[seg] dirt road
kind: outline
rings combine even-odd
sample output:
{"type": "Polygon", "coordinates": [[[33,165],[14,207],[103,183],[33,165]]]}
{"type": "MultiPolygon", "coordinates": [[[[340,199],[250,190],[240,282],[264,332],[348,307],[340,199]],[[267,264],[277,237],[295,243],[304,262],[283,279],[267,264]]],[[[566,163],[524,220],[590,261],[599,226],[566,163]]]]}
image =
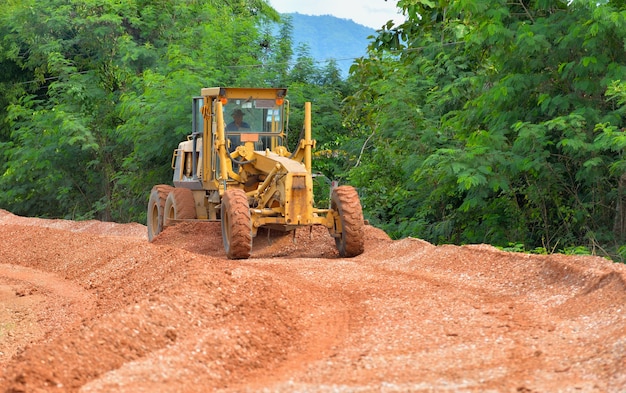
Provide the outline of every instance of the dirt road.
{"type": "Polygon", "coordinates": [[[537,256],[501,252],[489,246],[434,246],[418,239],[391,240],[379,230],[367,226],[366,253],[353,259],[338,259],[333,242],[323,229],[297,231],[296,236],[278,237],[262,232],[256,240],[251,260],[227,261],[222,249],[219,224],[184,224],[168,229],[150,244],[143,225],[20,218],[0,209],[0,391],[23,392],[259,392],[626,392],[626,266],[595,257],[537,256]]]}

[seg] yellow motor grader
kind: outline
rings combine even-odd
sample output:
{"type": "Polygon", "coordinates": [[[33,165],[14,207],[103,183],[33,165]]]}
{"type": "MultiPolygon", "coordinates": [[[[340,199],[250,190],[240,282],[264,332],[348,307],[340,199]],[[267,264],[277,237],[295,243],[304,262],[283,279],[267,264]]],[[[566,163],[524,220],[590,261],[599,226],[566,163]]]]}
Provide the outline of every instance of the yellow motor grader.
{"type": "Polygon", "coordinates": [[[173,185],[157,185],[152,188],[148,204],[147,218],[148,236],[150,241],[166,227],[184,221],[208,220],[221,222],[223,244],[229,259],[244,259],[250,257],[253,239],[261,226],[272,230],[291,231],[301,227],[324,225],[334,239],[341,258],[360,255],[364,248],[364,222],[361,205],[356,190],[350,186],[340,186],[332,189],[330,208],[317,208],[314,203],[313,180],[311,167],[312,153],[315,143],[311,135],[311,104],[306,102],[303,137],[292,153],[286,146],[289,105],[286,99],[287,90],[283,88],[233,88],[215,87],[201,89],[201,96],[193,98],[191,134],[174,151],[172,159],[173,185]]]}

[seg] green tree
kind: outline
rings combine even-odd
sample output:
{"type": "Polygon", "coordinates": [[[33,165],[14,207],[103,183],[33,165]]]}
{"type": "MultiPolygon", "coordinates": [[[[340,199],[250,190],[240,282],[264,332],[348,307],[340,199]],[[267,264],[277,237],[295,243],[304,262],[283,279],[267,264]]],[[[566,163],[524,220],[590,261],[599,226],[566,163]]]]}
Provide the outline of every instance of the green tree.
{"type": "Polygon", "coordinates": [[[361,163],[383,159],[387,163],[353,169],[352,176],[367,196],[374,195],[366,212],[393,227],[395,236],[419,236],[435,242],[484,242],[500,245],[520,241],[532,248],[541,246],[551,251],[581,244],[592,248],[617,243],[614,228],[620,174],[614,163],[621,161],[621,149],[607,134],[623,127],[623,108],[615,94],[606,96],[609,87],[624,75],[625,15],[623,5],[611,1],[601,4],[590,1],[562,2],[448,1],[406,0],[398,2],[408,19],[401,26],[386,25],[372,43],[370,56],[352,67],[359,88],[347,108],[351,121],[363,128],[360,139],[369,138],[361,163]],[[384,188],[377,179],[371,187],[367,184],[382,166],[394,168],[402,180],[390,180],[384,188]],[[377,198],[386,201],[391,197],[391,202],[374,207],[377,198]]]}
{"type": "Polygon", "coordinates": [[[262,26],[263,30],[263,37],[262,44],[265,50],[265,55],[264,63],[267,70],[267,83],[272,86],[288,86],[288,77],[294,52],[292,35],[293,27],[292,18],[287,15],[282,16],[278,24],[278,35],[275,37],[272,35],[276,25],[275,21],[271,20],[262,26]]]}
{"type": "Polygon", "coordinates": [[[21,2],[8,1],[0,5],[2,37],[0,44],[0,62],[10,73],[3,74],[0,117],[7,119],[0,135],[3,150],[0,203],[17,214],[127,221],[140,219],[145,213],[145,197],[152,184],[167,181],[168,158],[176,141],[189,132],[189,96],[205,85],[255,84],[266,79],[258,70],[260,54],[258,27],[262,20],[277,19],[278,15],[265,1],[253,0],[232,2],[171,0],[160,2],[137,0],[121,2],[110,0],[53,0],[44,4],[29,0],[21,2]]]}

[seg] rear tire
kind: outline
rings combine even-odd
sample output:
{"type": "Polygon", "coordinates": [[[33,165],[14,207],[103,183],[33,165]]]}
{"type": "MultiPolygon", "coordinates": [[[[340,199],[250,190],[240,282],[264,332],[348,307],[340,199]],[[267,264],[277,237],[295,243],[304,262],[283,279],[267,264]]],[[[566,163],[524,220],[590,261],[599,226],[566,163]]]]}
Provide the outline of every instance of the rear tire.
{"type": "Polygon", "coordinates": [[[362,209],[357,191],[352,186],[341,186],[334,189],[331,198],[331,208],[338,213],[339,225],[335,224],[335,233],[341,227],[341,235],[335,238],[337,248],[341,257],[353,257],[361,254],[364,250],[364,222],[362,209]]]}
{"type": "Polygon", "coordinates": [[[170,192],[174,187],[167,185],[157,185],[152,188],[148,204],[147,219],[148,238],[151,242],[163,229],[165,205],[167,197],[170,192]]]}
{"type": "Polygon", "coordinates": [[[174,188],[169,194],[166,200],[164,214],[165,220],[163,225],[168,226],[171,219],[177,220],[184,219],[196,219],[197,217],[193,193],[190,189],[184,188],[174,188]]]}
{"type": "Polygon", "coordinates": [[[249,258],[252,248],[252,226],[248,200],[244,191],[240,189],[228,189],[224,194],[222,198],[221,213],[221,221],[223,242],[227,257],[230,259],[245,259],[249,258]]]}

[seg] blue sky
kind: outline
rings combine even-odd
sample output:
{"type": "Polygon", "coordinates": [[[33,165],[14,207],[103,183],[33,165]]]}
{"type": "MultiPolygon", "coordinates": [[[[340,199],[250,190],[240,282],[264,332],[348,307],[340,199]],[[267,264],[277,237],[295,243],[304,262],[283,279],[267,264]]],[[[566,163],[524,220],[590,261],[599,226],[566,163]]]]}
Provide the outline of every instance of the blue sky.
{"type": "Polygon", "coordinates": [[[376,29],[380,29],[389,20],[393,20],[398,24],[404,19],[398,11],[396,6],[397,0],[390,0],[386,1],[382,0],[267,0],[270,5],[280,13],[289,13],[296,12],[309,15],[332,15],[340,18],[351,19],[357,23],[376,29]]]}

